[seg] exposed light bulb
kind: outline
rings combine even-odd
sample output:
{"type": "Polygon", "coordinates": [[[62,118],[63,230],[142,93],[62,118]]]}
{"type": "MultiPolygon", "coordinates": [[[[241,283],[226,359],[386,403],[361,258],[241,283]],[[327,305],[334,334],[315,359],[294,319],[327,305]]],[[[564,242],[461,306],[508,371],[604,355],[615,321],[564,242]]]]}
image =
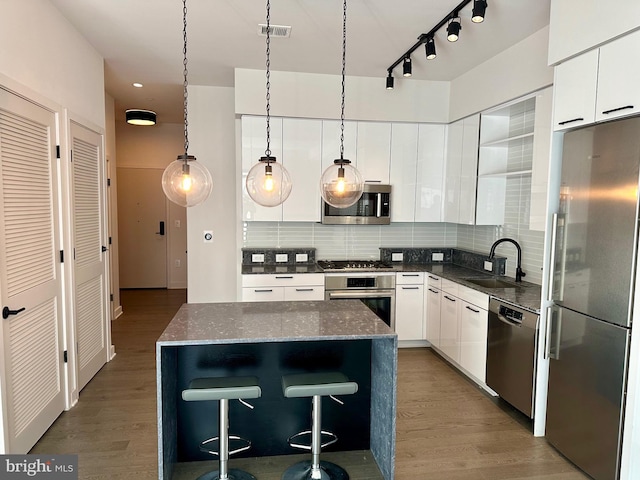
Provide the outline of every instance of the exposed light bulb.
{"type": "Polygon", "coordinates": [[[212,190],[212,180],[211,175],[207,169],[193,156],[185,154],[181,155],[164,170],[162,178],[162,187],[165,194],[170,201],[184,207],[189,207],[197,205],[205,201],[209,196],[212,190]]]}
{"type": "Polygon", "coordinates": [[[335,185],[335,192],[339,194],[344,194],[345,190],[345,182],[344,178],[338,178],[338,179],[335,185]]]}
{"type": "Polygon", "coordinates": [[[193,183],[191,176],[188,174],[183,174],[181,182],[181,187],[184,192],[188,192],[190,191],[192,186],[192,181],[193,183]]]}
{"type": "Polygon", "coordinates": [[[270,192],[274,190],[275,184],[274,180],[272,175],[266,175],[265,177],[264,184],[264,188],[265,190],[270,192]]]}

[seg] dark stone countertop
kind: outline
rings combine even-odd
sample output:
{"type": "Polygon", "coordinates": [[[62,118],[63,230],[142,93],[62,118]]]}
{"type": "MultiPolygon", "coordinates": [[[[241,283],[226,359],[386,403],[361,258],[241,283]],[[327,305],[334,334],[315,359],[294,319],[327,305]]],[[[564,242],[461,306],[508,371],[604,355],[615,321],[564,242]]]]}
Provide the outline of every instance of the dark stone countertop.
{"type": "Polygon", "coordinates": [[[315,262],[311,264],[299,264],[291,265],[293,264],[275,265],[242,265],[242,274],[277,274],[320,273],[324,273],[323,269],[319,267],[315,262]]]}

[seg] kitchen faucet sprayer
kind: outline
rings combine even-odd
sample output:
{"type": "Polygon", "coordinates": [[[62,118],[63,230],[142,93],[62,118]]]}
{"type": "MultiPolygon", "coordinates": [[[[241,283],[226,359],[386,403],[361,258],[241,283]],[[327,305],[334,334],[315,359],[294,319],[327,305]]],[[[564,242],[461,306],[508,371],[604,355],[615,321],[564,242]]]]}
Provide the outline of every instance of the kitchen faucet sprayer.
{"type": "Polygon", "coordinates": [[[516,247],[517,251],[517,258],[516,277],[515,275],[516,282],[521,282],[523,277],[527,274],[522,270],[521,265],[521,248],[519,244],[516,240],[509,238],[502,238],[495,241],[491,247],[488,259],[493,259],[495,254],[495,250],[498,245],[504,242],[510,242],[516,247]]]}

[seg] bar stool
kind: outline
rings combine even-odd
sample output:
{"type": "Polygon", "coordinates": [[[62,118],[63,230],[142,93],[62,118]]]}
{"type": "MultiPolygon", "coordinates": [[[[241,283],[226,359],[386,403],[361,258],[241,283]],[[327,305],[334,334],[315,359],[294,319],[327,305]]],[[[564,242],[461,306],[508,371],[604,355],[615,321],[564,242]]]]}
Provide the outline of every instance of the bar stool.
{"type": "Polygon", "coordinates": [[[311,430],[304,431],[289,437],[288,442],[291,447],[311,451],[313,459],[294,464],[283,473],[282,480],[299,480],[304,479],[323,480],[327,479],[336,480],[349,480],[348,473],[341,467],[333,463],[319,460],[321,449],[336,442],[337,436],[321,429],[321,396],[329,396],[338,403],[343,404],[335,395],[349,395],[358,392],[358,383],[350,381],[344,374],[338,372],[316,373],[286,375],[282,377],[283,394],[287,398],[312,397],[312,425],[311,430]],[[304,445],[296,442],[297,437],[311,434],[311,445],[304,445]],[[326,442],[322,443],[322,435],[328,437],[326,442]]]}
{"type": "Polygon", "coordinates": [[[246,377],[221,377],[199,378],[192,380],[187,389],[182,391],[182,397],[184,401],[219,401],[219,436],[204,440],[200,445],[200,450],[219,457],[219,469],[200,476],[197,480],[256,480],[254,476],[244,471],[237,469],[228,469],[228,460],[230,455],[248,450],[251,445],[250,441],[234,435],[229,436],[228,429],[229,429],[228,404],[229,400],[236,399],[249,408],[255,408],[243,400],[261,397],[261,392],[257,377],[246,377]],[[229,452],[229,439],[242,441],[245,445],[229,452]],[[209,444],[219,440],[219,451],[209,449],[209,444]]]}

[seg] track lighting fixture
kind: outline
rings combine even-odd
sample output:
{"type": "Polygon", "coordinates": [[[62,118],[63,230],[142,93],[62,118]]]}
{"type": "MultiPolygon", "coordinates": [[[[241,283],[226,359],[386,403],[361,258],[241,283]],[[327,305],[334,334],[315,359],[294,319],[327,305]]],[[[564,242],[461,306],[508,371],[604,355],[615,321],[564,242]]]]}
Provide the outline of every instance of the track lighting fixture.
{"type": "Polygon", "coordinates": [[[461,2],[454,8],[427,33],[423,33],[418,37],[417,42],[392,64],[387,69],[388,74],[386,84],[386,89],[393,89],[394,84],[393,69],[403,63],[403,76],[407,77],[412,75],[411,54],[424,44],[426,59],[431,60],[436,58],[435,35],[442,28],[446,27],[447,33],[447,40],[451,42],[457,41],[462,27],[459,13],[471,3],[473,4],[471,19],[473,23],[480,23],[484,21],[485,14],[487,6],[487,0],[461,0],[461,2]]]}
{"type": "Polygon", "coordinates": [[[406,77],[410,77],[412,74],[412,67],[411,60],[410,56],[406,56],[404,59],[403,64],[403,76],[406,77]]]}
{"type": "Polygon", "coordinates": [[[480,23],[484,21],[485,11],[486,13],[487,4],[486,0],[474,0],[474,3],[472,11],[472,15],[471,20],[475,23],[480,23]]]}
{"type": "Polygon", "coordinates": [[[435,59],[436,57],[436,49],[434,40],[433,36],[428,38],[425,44],[425,47],[426,59],[431,60],[435,59]]]}
{"type": "Polygon", "coordinates": [[[451,19],[447,27],[447,40],[450,42],[455,42],[459,39],[459,35],[461,28],[460,17],[459,19],[458,15],[456,11],[451,19]]]}
{"type": "Polygon", "coordinates": [[[391,73],[390,71],[386,79],[386,89],[389,90],[393,90],[394,88],[394,78],[391,73]]]}

